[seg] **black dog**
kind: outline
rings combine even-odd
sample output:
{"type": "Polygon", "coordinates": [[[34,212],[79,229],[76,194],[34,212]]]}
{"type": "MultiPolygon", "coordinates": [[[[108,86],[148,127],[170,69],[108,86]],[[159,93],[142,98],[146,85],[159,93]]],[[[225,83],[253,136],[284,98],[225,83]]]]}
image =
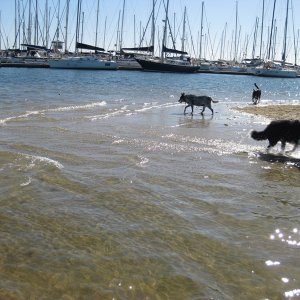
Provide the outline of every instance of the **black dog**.
{"type": "Polygon", "coordinates": [[[261,91],[257,85],[256,86],[256,82],[255,84],[256,90],[253,89],[252,96],[253,105],[254,103],[255,105],[259,103],[261,96],[261,91]]]}
{"type": "Polygon", "coordinates": [[[182,92],[180,99],[178,100],[180,103],[184,102],[188,104],[185,108],[184,111],[184,115],[186,110],[189,107],[191,107],[192,111],[192,115],[194,106],[203,106],[203,109],[201,113],[202,115],[204,111],[207,106],[211,111],[213,115],[214,112],[211,106],[211,102],[216,103],[218,103],[218,101],[213,100],[211,97],[205,96],[187,95],[186,95],[183,93],[182,92]]]}
{"type": "Polygon", "coordinates": [[[294,148],[290,151],[294,151],[297,147],[299,143],[300,139],[300,120],[281,120],[277,121],[272,121],[265,129],[265,130],[260,132],[256,131],[251,131],[251,137],[256,140],[264,140],[268,139],[269,143],[267,150],[274,146],[280,141],[281,143],[281,150],[284,151],[286,143],[290,143],[294,145],[294,148]]]}

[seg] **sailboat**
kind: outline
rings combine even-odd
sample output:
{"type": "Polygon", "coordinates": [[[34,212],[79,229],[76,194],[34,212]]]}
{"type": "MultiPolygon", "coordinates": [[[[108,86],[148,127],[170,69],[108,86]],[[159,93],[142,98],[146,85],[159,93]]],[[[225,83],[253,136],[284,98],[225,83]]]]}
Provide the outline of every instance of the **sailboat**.
{"type": "Polygon", "coordinates": [[[284,36],[284,47],[282,55],[282,60],[279,64],[274,61],[270,60],[270,56],[272,40],[272,34],[274,17],[276,2],[276,0],[274,0],[273,11],[272,23],[271,28],[270,39],[268,53],[268,61],[267,61],[261,66],[257,67],[254,71],[254,75],[261,76],[269,77],[292,78],[296,78],[298,75],[296,70],[288,69],[290,68],[285,67],[286,53],[286,46],[287,32],[288,18],[289,0],[287,0],[286,15],[285,23],[284,36]]]}
{"type": "MultiPolygon", "coordinates": [[[[117,70],[118,67],[115,61],[109,60],[104,60],[100,59],[95,56],[90,55],[88,56],[70,56],[63,58],[57,58],[48,60],[49,68],[66,69],[80,69],[101,70],[117,70]]],[[[76,43],[76,48],[88,49],[93,50],[99,50],[104,51],[104,49],[80,43],[76,43]]]]}
{"type": "Polygon", "coordinates": [[[79,48],[84,49],[92,50],[96,52],[99,51],[106,51],[102,48],[77,42],[78,41],[79,33],[80,14],[81,2],[83,0],[78,0],[77,9],[76,37],[75,53],[77,54],[76,56],[70,56],[63,58],[50,59],[48,62],[50,68],[67,69],[80,69],[103,70],[117,70],[118,66],[115,61],[109,60],[103,60],[91,55],[87,56],[79,56],[78,51],[79,48]]]}
{"type": "Polygon", "coordinates": [[[264,63],[262,67],[256,67],[255,70],[254,75],[258,76],[271,77],[290,78],[296,78],[298,74],[296,70],[290,69],[284,67],[279,63],[277,63],[273,61],[269,61],[264,63]]]}
{"type": "Polygon", "coordinates": [[[169,0],[168,0],[166,8],[166,16],[164,21],[165,23],[162,43],[161,54],[160,58],[152,57],[136,57],[136,61],[140,64],[143,70],[150,71],[173,72],[188,73],[192,73],[198,71],[200,67],[192,64],[190,59],[187,55],[187,52],[174,49],[170,49],[165,46],[166,42],[166,37],[168,22],[168,14],[169,0]],[[170,53],[181,56],[177,57],[167,57],[165,53],[170,53]]]}

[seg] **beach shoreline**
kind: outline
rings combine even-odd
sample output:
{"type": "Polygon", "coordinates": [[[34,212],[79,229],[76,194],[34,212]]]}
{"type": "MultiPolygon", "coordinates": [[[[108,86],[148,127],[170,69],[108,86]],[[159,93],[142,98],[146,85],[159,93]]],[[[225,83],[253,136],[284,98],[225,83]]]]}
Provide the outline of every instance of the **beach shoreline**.
{"type": "Polygon", "coordinates": [[[241,112],[247,113],[268,118],[272,120],[288,119],[293,120],[300,120],[300,105],[298,104],[294,105],[288,104],[289,105],[283,104],[275,104],[277,105],[271,104],[273,105],[256,105],[241,107],[234,107],[234,110],[241,112]]]}

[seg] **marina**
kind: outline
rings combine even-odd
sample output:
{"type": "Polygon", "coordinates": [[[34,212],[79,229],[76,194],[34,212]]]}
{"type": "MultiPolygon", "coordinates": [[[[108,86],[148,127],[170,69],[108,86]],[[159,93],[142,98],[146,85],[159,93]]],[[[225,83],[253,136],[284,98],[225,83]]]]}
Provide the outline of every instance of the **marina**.
{"type": "Polygon", "coordinates": [[[117,29],[110,38],[110,43],[106,46],[107,34],[107,16],[103,25],[99,18],[102,8],[99,0],[95,0],[92,7],[83,0],[72,1],[68,0],[51,4],[45,0],[44,14],[38,3],[31,0],[25,6],[21,6],[20,0],[15,0],[15,37],[11,46],[8,38],[4,39],[5,30],[0,25],[0,66],[5,67],[25,67],[60,68],[140,70],[164,72],[202,73],[235,74],[287,78],[294,78],[299,77],[300,72],[298,60],[299,46],[299,32],[294,15],[294,4],[292,0],[268,1],[262,0],[257,7],[255,23],[251,33],[247,32],[241,34],[242,22],[239,18],[241,8],[238,1],[233,2],[232,34],[230,40],[228,34],[229,27],[227,20],[221,33],[217,31],[216,36],[221,34],[219,44],[212,43],[209,29],[207,25],[206,4],[204,0],[198,5],[199,15],[197,19],[200,26],[200,31],[192,32],[190,27],[189,12],[186,5],[181,7],[181,12],[174,11],[174,3],[180,0],[157,0],[149,1],[150,8],[148,14],[148,19],[142,30],[140,21],[139,38],[137,39],[136,15],[134,15],[134,38],[133,47],[128,47],[128,38],[125,34],[126,16],[129,12],[125,0],[121,1],[118,10],[117,29]],[[93,37],[85,35],[85,21],[93,28],[93,37]],[[85,10],[89,10],[90,20],[85,20],[85,10]],[[100,26],[105,27],[100,43],[100,26]],[[57,24],[48,22],[51,17],[57,19],[57,24]],[[70,21],[70,14],[73,10],[73,25],[70,21]],[[51,5],[55,5],[55,12],[51,14],[51,5]],[[163,17],[162,24],[158,22],[159,16],[163,17]],[[197,46],[195,46],[195,35],[197,35],[197,46]],[[179,18],[176,14],[182,15],[180,23],[179,18]],[[43,31],[39,30],[39,26],[43,26],[43,31]],[[70,34],[74,35],[70,43],[70,34]],[[269,25],[266,32],[266,21],[269,25]],[[61,26],[64,21],[64,30],[61,26]]]}

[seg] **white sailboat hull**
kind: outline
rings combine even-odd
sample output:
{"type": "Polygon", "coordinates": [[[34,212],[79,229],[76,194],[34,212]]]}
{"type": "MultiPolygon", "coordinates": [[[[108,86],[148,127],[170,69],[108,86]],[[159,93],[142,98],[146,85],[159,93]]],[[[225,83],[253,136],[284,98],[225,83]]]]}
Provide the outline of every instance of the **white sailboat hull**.
{"type": "Polygon", "coordinates": [[[94,57],[67,57],[69,58],[53,59],[49,60],[48,63],[50,68],[69,69],[85,69],[104,70],[117,70],[118,68],[116,62],[112,61],[101,60],[94,57]]]}
{"type": "Polygon", "coordinates": [[[256,69],[254,75],[260,76],[271,77],[290,78],[296,78],[297,76],[297,72],[293,70],[281,69],[272,69],[263,68],[259,69],[256,69]]]}

